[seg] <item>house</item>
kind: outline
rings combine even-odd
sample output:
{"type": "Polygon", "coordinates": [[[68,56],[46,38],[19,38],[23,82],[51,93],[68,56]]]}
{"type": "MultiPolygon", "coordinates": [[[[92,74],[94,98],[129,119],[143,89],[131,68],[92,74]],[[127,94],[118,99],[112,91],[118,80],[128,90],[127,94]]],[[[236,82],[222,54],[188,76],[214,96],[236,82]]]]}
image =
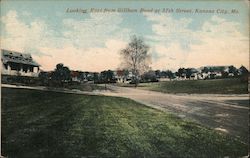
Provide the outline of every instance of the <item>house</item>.
{"type": "Polygon", "coordinates": [[[194,68],[185,68],[187,69],[183,68],[180,68],[176,73],[178,77],[177,80],[188,80],[186,79],[191,80],[189,79],[195,80],[200,79],[200,74],[198,70],[194,68]]]}
{"type": "Polygon", "coordinates": [[[129,83],[132,79],[134,76],[132,72],[127,70],[118,70],[114,71],[115,80],[116,79],[118,83],[129,83]]]}
{"type": "Polygon", "coordinates": [[[114,74],[116,79],[118,83],[124,83],[125,81],[125,74],[124,70],[116,70],[118,71],[114,71],[114,74]]]}
{"type": "Polygon", "coordinates": [[[217,78],[221,78],[223,77],[223,73],[229,73],[229,66],[205,66],[207,67],[203,67],[199,68],[201,69],[203,79],[207,79],[206,78],[210,79],[217,78]]]}
{"type": "Polygon", "coordinates": [[[81,82],[80,73],[77,71],[71,71],[70,75],[71,73],[71,78],[73,82],[77,82],[80,83],[81,82]]]}
{"type": "Polygon", "coordinates": [[[39,67],[41,66],[36,62],[35,62],[30,54],[26,54],[14,51],[7,50],[3,49],[1,49],[1,58],[2,64],[1,73],[2,75],[21,76],[38,77],[40,71],[39,67]]]}
{"type": "Polygon", "coordinates": [[[243,66],[241,66],[238,70],[238,74],[240,75],[244,75],[245,73],[245,75],[249,73],[249,72],[247,68],[243,66]]]}
{"type": "Polygon", "coordinates": [[[190,79],[195,80],[200,79],[200,74],[198,70],[194,68],[191,68],[190,71],[190,79]]]}

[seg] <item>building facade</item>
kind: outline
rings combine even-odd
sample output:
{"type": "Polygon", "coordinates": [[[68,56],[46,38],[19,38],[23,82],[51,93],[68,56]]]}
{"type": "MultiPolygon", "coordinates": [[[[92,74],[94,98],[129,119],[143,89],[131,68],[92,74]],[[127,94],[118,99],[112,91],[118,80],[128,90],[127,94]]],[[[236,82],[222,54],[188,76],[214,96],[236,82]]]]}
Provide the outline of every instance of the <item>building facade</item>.
{"type": "Polygon", "coordinates": [[[2,64],[1,73],[2,75],[21,76],[38,77],[40,71],[39,67],[41,66],[36,62],[35,62],[30,54],[24,54],[19,52],[1,49],[1,58],[2,64]]]}

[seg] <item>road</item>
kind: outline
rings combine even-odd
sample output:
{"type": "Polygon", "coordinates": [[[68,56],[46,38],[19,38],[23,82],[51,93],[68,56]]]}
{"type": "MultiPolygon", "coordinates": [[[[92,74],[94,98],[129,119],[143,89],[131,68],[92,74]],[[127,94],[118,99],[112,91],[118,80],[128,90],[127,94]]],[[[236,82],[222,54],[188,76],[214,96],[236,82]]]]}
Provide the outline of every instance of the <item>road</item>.
{"type": "Polygon", "coordinates": [[[202,94],[195,94],[191,95],[183,94],[175,95],[177,94],[169,94],[133,88],[118,87],[113,85],[108,85],[108,89],[112,89],[109,91],[101,92],[101,94],[111,96],[118,96],[132,99],[136,101],[144,104],[148,106],[173,113],[182,118],[190,120],[195,121],[208,127],[223,132],[227,133],[234,136],[238,138],[243,142],[248,143],[249,117],[249,95],[224,95],[202,94]]]}

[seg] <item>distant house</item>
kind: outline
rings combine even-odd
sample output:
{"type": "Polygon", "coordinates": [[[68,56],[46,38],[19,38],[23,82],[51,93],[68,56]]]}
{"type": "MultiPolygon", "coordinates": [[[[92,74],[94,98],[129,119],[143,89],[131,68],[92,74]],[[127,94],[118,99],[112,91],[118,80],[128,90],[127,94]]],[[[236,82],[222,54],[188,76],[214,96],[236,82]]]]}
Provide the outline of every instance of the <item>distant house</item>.
{"type": "Polygon", "coordinates": [[[77,71],[71,71],[71,77],[72,81],[77,82],[81,83],[79,82],[81,82],[80,73],[77,71]]]}
{"type": "Polygon", "coordinates": [[[116,79],[118,83],[124,83],[126,79],[125,78],[125,74],[124,70],[116,70],[118,71],[114,71],[114,74],[116,79]]]}
{"type": "Polygon", "coordinates": [[[180,68],[177,73],[178,78],[176,79],[179,80],[188,80],[186,79],[191,80],[189,79],[195,80],[200,79],[200,74],[198,70],[194,68],[185,68],[187,69],[183,68],[180,68]]]}
{"type": "Polygon", "coordinates": [[[249,72],[247,68],[243,66],[241,66],[238,70],[238,74],[240,75],[244,75],[245,73],[245,75],[249,73],[249,72]]]}
{"type": "Polygon", "coordinates": [[[195,68],[191,68],[190,71],[190,79],[196,80],[201,78],[200,75],[199,71],[196,69],[195,68]]]}
{"type": "Polygon", "coordinates": [[[26,54],[14,51],[7,50],[1,49],[1,58],[2,64],[1,73],[2,75],[21,76],[38,77],[40,71],[39,67],[40,65],[36,62],[35,62],[30,54],[26,54]]]}
{"type": "Polygon", "coordinates": [[[209,79],[215,78],[219,78],[223,77],[223,73],[229,73],[229,66],[208,66],[200,68],[201,70],[203,80],[204,79],[208,78],[209,79]]]}
{"type": "Polygon", "coordinates": [[[114,75],[116,80],[117,80],[118,83],[129,83],[132,79],[134,76],[132,72],[127,70],[116,70],[118,71],[114,71],[114,75]]]}

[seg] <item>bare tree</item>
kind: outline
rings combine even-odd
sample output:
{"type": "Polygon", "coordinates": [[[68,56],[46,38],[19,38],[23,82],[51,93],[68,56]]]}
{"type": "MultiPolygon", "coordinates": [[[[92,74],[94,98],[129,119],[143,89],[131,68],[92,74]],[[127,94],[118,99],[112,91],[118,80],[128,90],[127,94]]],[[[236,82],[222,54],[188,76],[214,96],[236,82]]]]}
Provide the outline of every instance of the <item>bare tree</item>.
{"type": "Polygon", "coordinates": [[[120,52],[123,59],[123,65],[128,69],[132,71],[133,77],[135,84],[135,86],[136,88],[139,82],[139,76],[149,69],[150,60],[151,58],[149,54],[148,55],[149,47],[149,46],[145,44],[143,39],[134,35],[134,36],[131,37],[131,41],[126,47],[126,48],[121,50],[121,52],[120,52]]]}

